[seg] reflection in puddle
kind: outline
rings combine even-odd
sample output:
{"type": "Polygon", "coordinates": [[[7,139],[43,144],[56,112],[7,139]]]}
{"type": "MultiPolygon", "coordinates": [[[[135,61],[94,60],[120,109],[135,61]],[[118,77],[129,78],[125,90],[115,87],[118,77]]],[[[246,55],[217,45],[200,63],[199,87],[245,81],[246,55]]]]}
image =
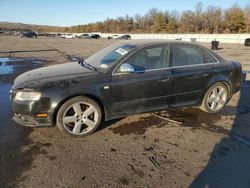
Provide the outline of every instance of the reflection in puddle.
{"type": "Polygon", "coordinates": [[[2,75],[7,74],[11,74],[13,71],[13,65],[9,65],[6,63],[10,61],[10,59],[8,58],[0,58],[0,74],[4,74],[2,75]]]}
{"type": "Polygon", "coordinates": [[[13,81],[15,77],[24,72],[32,69],[35,68],[41,67],[42,65],[40,61],[36,59],[15,58],[3,57],[1,58],[0,59],[0,128],[2,129],[4,126],[4,122],[8,119],[10,115],[11,107],[9,98],[10,96],[9,92],[11,88],[11,84],[13,81]]]}
{"type": "Polygon", "coordinates": [[[9,115],[10,111],[10,105],[9,96],[9,92],[11,88],[11,85],[9,84],[4,83],[0,82],[0,128],[2,128],[9,115]]]}
{"type": "Polygon", "coordinates": [[[41,63],[37,60],[33,59],[28,59],[14,58],[2,57],[4,58],[0,58],[0,75],[9,75],[15,72],[15,69],[19,68],[23,67],[21,68],[27,67],[31,65],[36,65],[41,63]]]}

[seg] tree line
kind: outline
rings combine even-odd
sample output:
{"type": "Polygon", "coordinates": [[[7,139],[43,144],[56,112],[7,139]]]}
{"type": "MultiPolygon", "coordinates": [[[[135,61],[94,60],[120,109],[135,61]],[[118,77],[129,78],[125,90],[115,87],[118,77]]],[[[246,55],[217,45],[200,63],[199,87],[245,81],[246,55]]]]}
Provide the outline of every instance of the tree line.
{"type": "Polygon", "coordinates": [[[98,22],[64,28],[64,32],[75,32],[88,33],[92,32],[115,33],[212,33],[250,33],[250,4],[246,5],[244,8],[234,5],[230,8],[226,9],[222,9],[219,7],[212,6],[208,6],[204,9],[202,2],[199,2],[195,5],[194,10],[187,10],[180,13],[176,11],[165,11],[159,10],[155,8],[150,9],[146,14],[142,15],[137,14],[133,16],[128,15],[114,19],[109,18],[103,21],[98,21],[98,22]]]}

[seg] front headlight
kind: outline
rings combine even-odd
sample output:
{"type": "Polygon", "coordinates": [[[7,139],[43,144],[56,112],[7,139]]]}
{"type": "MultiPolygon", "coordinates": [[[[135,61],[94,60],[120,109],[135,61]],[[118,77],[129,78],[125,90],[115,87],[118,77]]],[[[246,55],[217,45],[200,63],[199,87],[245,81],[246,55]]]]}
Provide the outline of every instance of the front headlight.
{"type": "Polygon", "coordinates": [[[18,91],[15,96],[15,99],[18,100],[22,101],[29,100],[36,101],[40,99],[41,95],[41,93],[37,92],[22,91],[18,91]]]}

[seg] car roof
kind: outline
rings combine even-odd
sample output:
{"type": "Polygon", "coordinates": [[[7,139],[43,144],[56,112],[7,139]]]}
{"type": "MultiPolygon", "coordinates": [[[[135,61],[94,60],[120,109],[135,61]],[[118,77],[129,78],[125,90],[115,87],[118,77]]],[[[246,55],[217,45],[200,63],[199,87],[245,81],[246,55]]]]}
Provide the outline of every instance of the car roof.
{"type": "Polygon", "coordinates": [[[121,44],[127,44],[139,46],[155,45],[160,44],[179,44],[194,45],[200,47],[202,46],[198,44],[193,42],[187,42],[178,40],[174,40],[162,39],[161,40],[157,39],[131,39],[133,40],[125,41],[120,41],[121,44]]]}

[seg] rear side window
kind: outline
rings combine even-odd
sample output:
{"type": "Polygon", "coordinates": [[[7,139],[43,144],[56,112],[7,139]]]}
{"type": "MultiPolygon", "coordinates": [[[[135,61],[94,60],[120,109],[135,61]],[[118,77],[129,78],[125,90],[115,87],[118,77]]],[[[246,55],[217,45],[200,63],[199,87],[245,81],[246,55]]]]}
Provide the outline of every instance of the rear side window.
{"type": "Polygon", "coordinates": [[[214,63],[218,61],[211,55],[207,52],[208,51],[203,50],[204,55],[204,59],[205,63],[214,63]]]}
{"type": "Polygon", "coordinates": [[[196,47],[185,45],[174,45],[173,48],[173,55],[174,65],[172,66],[185,66],[192,65],[203,64],[204,62],[203,55],[200,49],[196,47]]]}

